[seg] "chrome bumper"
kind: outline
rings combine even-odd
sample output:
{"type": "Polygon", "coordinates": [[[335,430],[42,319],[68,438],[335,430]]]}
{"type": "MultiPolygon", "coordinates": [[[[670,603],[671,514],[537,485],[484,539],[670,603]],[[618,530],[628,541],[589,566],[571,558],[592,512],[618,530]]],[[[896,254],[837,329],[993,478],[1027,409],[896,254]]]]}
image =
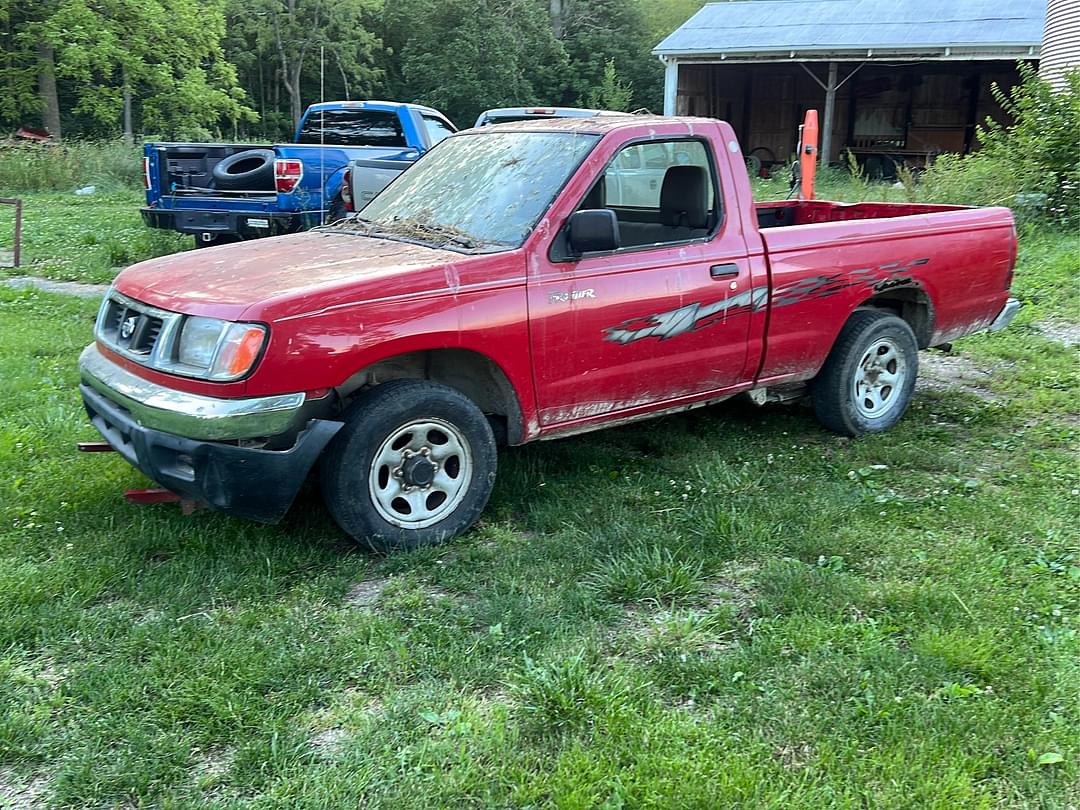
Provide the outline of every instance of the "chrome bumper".
{"type": "Polygon", "coordinates": [[[993,332],[999,331],[1005,329],[1023,306],[1016,298],[1010,298],[992,323],[987,327],[988,331],[993,332]]]}
{"type": "Polygon", "coordinates": [[[223,440],[268,437],[283,433],[291,427],[305,401],[304,392],[263,397],[231,399],[216,398],[178,391],[147,381],[105,358],[94,343],[81,353],[79,365],[82,382],[109,400],[127,410],[138,424],[144,427],[192,439],[207,440],[223,440]]]}

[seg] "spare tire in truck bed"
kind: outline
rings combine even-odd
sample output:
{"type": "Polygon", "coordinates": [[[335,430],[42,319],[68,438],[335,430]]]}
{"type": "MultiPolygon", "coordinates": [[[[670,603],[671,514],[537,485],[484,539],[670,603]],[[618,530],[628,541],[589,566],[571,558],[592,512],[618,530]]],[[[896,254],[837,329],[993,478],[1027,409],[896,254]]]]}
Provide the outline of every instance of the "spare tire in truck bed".
{"type": "Polygon", "coordinates": [[[274,150],[264,149],[250,149],[231,155],[218,162],[211,172],[217,188],[225,190],[274,190],[274,163],[276,156],[274,150]]]}

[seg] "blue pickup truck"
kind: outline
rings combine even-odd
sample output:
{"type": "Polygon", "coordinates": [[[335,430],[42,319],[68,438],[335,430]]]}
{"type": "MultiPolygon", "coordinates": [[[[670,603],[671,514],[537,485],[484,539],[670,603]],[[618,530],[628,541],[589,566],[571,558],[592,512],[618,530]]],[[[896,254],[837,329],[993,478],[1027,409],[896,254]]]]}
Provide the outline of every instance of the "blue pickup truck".
{"type": "Polygon", "coordinates": [[[145,144],[144,170],[147,204],[141,211],[144,222],[151,227],[193,234],[198,247],[303,230],[343,216],[342,182],[347,165],[358,159],[399,162],[405,167],[457,129],[439,111],[419,105],[377,101],[337,101],[310,105],[299,124],[294,144],[263,146],[248,144],[154,143],[145,144]]]}

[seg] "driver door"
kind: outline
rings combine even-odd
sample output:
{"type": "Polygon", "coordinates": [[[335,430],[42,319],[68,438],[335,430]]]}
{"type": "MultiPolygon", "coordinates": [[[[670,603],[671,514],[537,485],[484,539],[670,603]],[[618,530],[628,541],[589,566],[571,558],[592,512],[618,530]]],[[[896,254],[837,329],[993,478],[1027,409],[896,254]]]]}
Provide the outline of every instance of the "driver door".
{"type": "Polygon", "coordinates": [[[741,383],[746,357],[752,293],[747,249],[738,227],[726,228],[713,155],[708,142],[690,137],[628,145],[617,153],[577,209],[604,207],[614,211],[628,242],[617,250],[575,258],[553,259],[550,253],[532,264],[528,291],[533,364],[541,425],[550,426],[692,397],[741,383]],[[669,167],[699,165],[708,178],[707,228],[692,230],[665,226],[661,197],[673,198],[661,193],[669,167]]]}

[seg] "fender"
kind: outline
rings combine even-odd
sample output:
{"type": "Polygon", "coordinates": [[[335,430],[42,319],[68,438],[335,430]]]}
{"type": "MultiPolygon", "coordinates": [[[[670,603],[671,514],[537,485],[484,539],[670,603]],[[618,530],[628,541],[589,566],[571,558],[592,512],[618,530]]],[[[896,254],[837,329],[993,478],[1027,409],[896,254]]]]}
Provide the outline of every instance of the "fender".
{"type": "Polygon", "coordinates": [[[343,400],[363,387],[400,378],[420,378],[440,381],[465,393],[485,412],[501,414],[507,421],[507,439],[509,444],[520,444],[534,437],[539,431],[534,407],[528,408],[535,400],[530,375],[511,377],[506,367],[482,347],[470,340],[460,341],[460,335],[426,335],[427,340],[420,342],[407,337],[380,343],[356,356],[359,364],[354,372],[332,387],[343,400]]]}

